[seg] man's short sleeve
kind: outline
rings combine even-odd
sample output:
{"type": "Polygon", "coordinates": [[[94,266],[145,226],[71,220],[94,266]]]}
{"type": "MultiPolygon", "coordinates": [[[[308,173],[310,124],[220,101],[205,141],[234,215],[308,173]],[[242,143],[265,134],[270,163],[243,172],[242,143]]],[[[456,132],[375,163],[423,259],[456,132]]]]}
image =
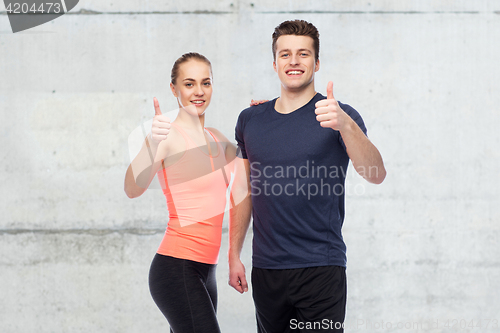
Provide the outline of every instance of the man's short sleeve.
{"type": "MultiPolygon", "coordinates": [[[[342,109],[345,112],[354,120],[366,136],[367,136],[367,130],[363,120],[360,114],[353,108],[350,105],[341,103],[339,101],[339,105],[342,109]]],[[[345,151],[346,147],[341,135],[339,135],[339,140],[345,151]]]]}
{"type": "Polygon", "coordinates": [[[244,130],[245,124],[246,124],[244,111],[239,115],[235,129],[235,138],[238,146],[237,155],[238,157],[246,159],[248,158],[247,155],[245,147],[244,136],[244,130]]]}

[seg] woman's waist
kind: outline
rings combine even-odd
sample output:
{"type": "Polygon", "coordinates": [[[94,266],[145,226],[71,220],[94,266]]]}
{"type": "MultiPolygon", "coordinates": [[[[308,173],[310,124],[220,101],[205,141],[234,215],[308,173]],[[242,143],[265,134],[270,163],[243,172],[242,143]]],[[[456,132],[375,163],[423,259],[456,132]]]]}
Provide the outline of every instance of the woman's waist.
{"type": "Polygon", "coordinates": [[[169,216],[169,220],[167,226],[167,231],[172,230],[178,233],[183,234],[189,234],[201,232],[215,232],[222,229],[223,220],[224,212],[211,216],[205,214],[204,218],[198,218],[192,214],[185,215],[181,214],[180,215],[175,212],[170,212],[169,216]]]}
{"type": "Polygon", "coordinates": [[[222,235],[222,226],[204,225],[200,223],[182,227],[178,225],[173,226],[169,223],[159,248],[164,252],[175,253],[189,253],[192,255],[201,256],[216,257],[220,248],[222,235]]]}

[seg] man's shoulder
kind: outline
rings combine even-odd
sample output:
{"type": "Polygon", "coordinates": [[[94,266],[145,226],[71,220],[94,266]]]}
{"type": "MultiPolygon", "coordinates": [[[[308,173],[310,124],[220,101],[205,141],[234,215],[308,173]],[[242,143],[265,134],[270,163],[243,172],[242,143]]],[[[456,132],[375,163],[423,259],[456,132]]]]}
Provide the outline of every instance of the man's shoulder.
{"type": "Polygon", "coordinates": [[[241,118],[245,119],[248,119],[252,117],[266,112],[269,108],[273,108],[276,100],[276,97],[275,99],[256,105],[251,106],[245,109],[240,112],[240,120],[241,118]]]}
{"type": "Polygon", "coordinates": [[[342,101],[337,101],[342,110],[352,117],[350,118],[356,119],[361,117],[361,116],[357,110],[350,105],[345,103],[340,102],[342,101]]]}
{"type": "Polygon", "coordinates": [[[273,99],[273,100],[268,101],[258,105],[253,105],[247,108],[240,112],[240,114],[238,118],[238,123],[242,124],[247,122],[251,120],[250,119],[268,114],[269,110],[273,108],[274,108],[274,104],[276,100],[277,99],[273,99]]]}
{"type": "Polygon", "coordinates": [[[349,112],[353,110],[355,111],[355,109],[351,106],[348,104],[341,102],[342,101],[337,101],[339,105],[345,112],[349,112]]]}
{"type": "Polygon", "coordinates": [[[339,101],[338,100],[339,105],[343,111],[351,117],[358,125],[365,134],[367,134],[367,131],[366,126],[363,119],[361,115],[358,111],[348,104],[343,103],[339,101]]]}

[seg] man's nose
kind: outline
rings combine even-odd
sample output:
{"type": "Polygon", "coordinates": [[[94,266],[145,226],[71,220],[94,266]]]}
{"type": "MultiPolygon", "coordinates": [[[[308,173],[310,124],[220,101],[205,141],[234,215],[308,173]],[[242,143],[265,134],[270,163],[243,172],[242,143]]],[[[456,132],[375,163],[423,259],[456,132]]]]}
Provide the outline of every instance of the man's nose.
{"type": "Polygon", "coordinates": [[[299,56],[297,55],[291,55],[291,59],[290,63],[293,64],[298,64],[299,62],[299,56]]]}

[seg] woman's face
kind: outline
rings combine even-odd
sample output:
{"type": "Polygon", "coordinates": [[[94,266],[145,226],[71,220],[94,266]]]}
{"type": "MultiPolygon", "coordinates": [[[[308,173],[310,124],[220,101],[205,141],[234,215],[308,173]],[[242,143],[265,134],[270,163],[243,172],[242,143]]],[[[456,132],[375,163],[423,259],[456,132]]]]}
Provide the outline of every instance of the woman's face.
{"type": "Polygon", "coordinates": [[[210,102],[212,94],[212,77],[210,67],[209,65],[202,61],[192,59],[179,65],[178,77],[176,79],[175,84],[170,84],[172,92],[177,99],[180,107],[184,108],[190,115],[197,116],[203,115],[210,102]]]}

